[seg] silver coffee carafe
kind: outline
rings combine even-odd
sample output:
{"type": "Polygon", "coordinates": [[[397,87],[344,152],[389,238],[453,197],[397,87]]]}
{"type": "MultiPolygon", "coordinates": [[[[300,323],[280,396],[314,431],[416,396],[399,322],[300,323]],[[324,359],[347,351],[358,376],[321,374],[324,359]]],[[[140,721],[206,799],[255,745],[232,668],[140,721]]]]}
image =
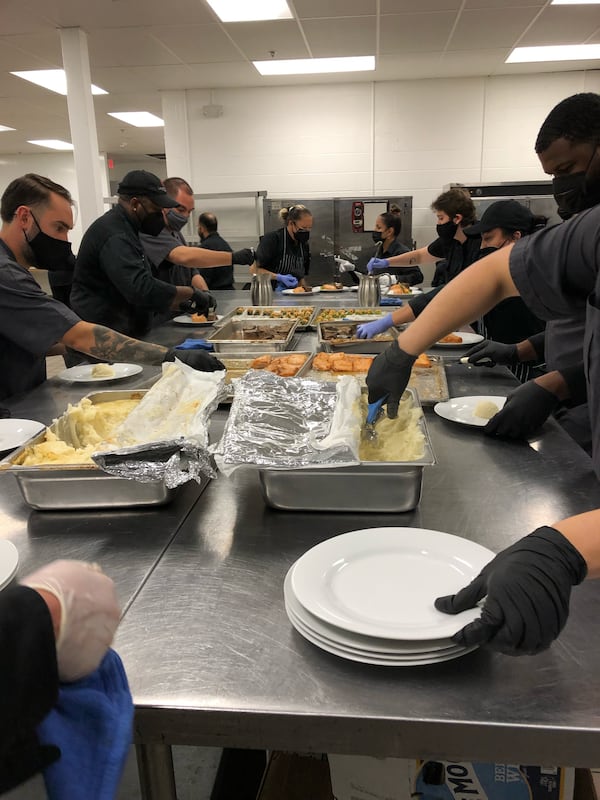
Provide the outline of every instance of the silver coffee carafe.
{"type": "Polygon", "coordinates": [[[271,276],[266,273],[253,275],[251,285],[251,301],[253,306],[267,306],[272,304],[273,296],[273,291],[271,281],[271,276]]]}
{"type": "Polygon", "coordinates": [[[359,284],[357,298],[358,305],[365,307],[374,307],[379,306],[381,295],[381,291],[378,277],[374,275],[368,275],[357,273],[359,280],[359,284]]]}

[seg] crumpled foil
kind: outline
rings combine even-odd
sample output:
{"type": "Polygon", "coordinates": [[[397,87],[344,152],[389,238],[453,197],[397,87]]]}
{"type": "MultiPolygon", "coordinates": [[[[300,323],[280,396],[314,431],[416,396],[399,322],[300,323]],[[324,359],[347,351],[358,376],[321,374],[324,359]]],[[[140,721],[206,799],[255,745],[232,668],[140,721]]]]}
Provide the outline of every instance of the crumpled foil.
{"type": "Polygon", "coordinates": [[[267,371],[251,371],[235,382],[234,399],[222,439],[214,450],[215,460],[220,471],[229,474],[239,466],[248,465],[278,469],[292,469],[304,467],[354,465],[359,463],[358,452],[360,437],[360,414],[358,404],[361,390],[357,380],[346,375],[337,382],[323,382],[300,378],[282,378],[267,371]]]}

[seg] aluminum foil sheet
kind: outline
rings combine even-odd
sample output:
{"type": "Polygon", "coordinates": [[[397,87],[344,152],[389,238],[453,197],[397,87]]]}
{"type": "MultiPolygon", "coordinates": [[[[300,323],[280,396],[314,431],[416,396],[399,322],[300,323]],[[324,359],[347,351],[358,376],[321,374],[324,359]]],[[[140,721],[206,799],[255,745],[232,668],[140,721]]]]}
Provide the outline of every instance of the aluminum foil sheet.
{"type": "Polygon", "coordinates": [[[230,414],[221,441],[215,449],[215,459],[220,470],[227,475],[242,464],[281,469],[351,465],[358,464],[358,449],[360,438],[359,384],[353,377],[346,377],[337,382],[324,382],[295,378],[282,378],[266,371],[251,371],[235,382],[235,392],[230,414]]]}

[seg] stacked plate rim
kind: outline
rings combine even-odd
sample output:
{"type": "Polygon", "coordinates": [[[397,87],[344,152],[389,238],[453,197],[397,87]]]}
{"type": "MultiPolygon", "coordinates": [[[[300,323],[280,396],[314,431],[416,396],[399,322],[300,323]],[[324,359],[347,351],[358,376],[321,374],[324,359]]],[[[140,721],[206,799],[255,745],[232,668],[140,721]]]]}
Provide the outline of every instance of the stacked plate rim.
{"type": "Polygon", "coordinates": [[[469,583],[494,556],[493,552],[478,544],[454,535],[422,528],[386,527],[356,530],[324,541],[309,550],[291,566],[284,583],[285,610],[291,623],[298,633],[314,645],[337,656],[362,663],[386,666],[421,666],[455,659],[475,649],[454,644],[451,636],[479,616],[480,608],[474,608],[457,615],[445,615],[434,608],[434,598],[454,593],[469,583]]]}

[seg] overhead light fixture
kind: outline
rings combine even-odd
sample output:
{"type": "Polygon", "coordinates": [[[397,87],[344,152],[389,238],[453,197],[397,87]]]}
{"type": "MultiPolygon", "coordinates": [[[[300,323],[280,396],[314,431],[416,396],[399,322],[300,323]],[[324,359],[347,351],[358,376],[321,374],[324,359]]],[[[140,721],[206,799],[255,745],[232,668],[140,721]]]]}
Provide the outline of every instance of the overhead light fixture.
{"type": "Polygon", "coordinates": [[[551,0],[551,5],[587,5],[600,4],[600,0],[551,0]]]}
{"type": "Polygon", "coordinates": [[[292,19],[293,15],[286,0],[254,0],[250,3],[246,0],[206,0],[222,22],[256,21],[286,19],[292,19]]]}
{"type": "MultiPolygon", "coordinates": [[[[49,70],[42,70],[22,71],[10,72],[14,75],[47,89],[66,96],[67,94],[67,85],[66,74],[63,69],[51,69],[49,70]]],[[[108,92],[92,84],[91,89],[93,95],[106,95],[108,92]]]]}
{"type": "Polygon", "coordinates": [[[0,132],[14,131],[15,129],[11,127],[2,125],[0,125],[0,132]]]}
{"type": "Polygon", "coordinates": [[[361,57],[349,57],[271,60],[263,61],[253,61],[254,65],[261,75],[283,75],[329,73],[364,71],[370,71],[375,69],[375,56],[363,56],[361,57]]]}
{"type": "Polygon", "coordinates": [[[516,47],[507,58],[505,63],[547,62],[573,60],[583,60],[600,59],[600,44],[581,44],[579,45],[558,45],[544,46],[516,47]]]}
{"type": "Polygon", "coordinates": [[[136,127],[164,127],[164,120],[157,116],[149,112],[144,111],[142,112],[106,112],[111,116],[121,121],[136,127]]]}
{"type": "Polygon", "coordinates": [[[47,148],[65,151],[70,151],[74,149],[73,145],[71,143],[60,140],[54,139],[49,139],[47,140],[28,140],[28,143],[47,148]]]}

